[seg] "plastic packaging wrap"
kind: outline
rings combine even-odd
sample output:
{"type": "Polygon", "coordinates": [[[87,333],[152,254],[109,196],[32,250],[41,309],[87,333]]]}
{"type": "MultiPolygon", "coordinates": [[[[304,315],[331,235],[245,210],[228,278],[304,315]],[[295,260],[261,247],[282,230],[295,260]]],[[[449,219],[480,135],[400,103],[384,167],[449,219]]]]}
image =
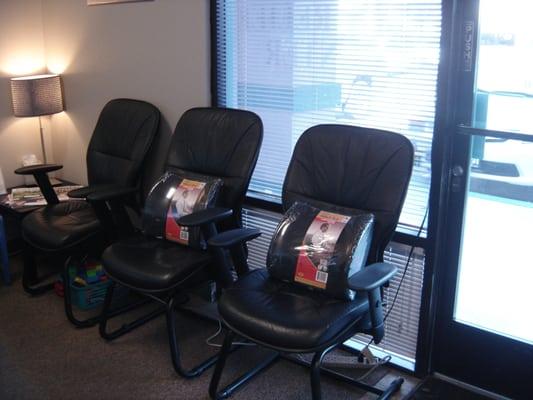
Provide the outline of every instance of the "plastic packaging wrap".
{"type": "Polygon", "coordinates": [[[323,291],[330,296],[345,300],[352,300],[355,294],[348,286],[348,279],[365,265],[372,238],[374,219],[372,214],[361,211],[353,210],[353,215],[344,215],[319,209],[302,202],[296,202],[285,214],[278,226],[272,239],[267,259],[267,268],[272,276],[287,282],[294,282],[305,285],[310,288],[323,291]]]}
{"type": "Polygon", "coordinates": [[[180,217],[214,206],[220,188],[223,180],[197,174],[188,174],[184,176],[173,173],[165,173],[152,188],[147,198],[143,212],[142,221],[142,231],[146,235],[165,239],[196,248],[205,249],[206,245],[198,227],[190,228],[181,226],[176,222],[180,217]]]}

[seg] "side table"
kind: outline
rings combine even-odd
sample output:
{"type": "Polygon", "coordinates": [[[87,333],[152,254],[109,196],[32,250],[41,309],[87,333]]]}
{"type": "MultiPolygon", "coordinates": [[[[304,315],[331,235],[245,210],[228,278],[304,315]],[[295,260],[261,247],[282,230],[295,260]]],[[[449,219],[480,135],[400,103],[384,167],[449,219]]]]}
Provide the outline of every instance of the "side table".
{"type": "MultiPolygon", "coordinates": [[[[23,218],[32,212],[42,207],[43,206],[31,206],[13,207],[7,203],[9,193],[15,188],[24,188],[29,186],[18,186],[13,188],[8,188],[8,194],[0,195],[0,260],[2,275],[5,284],[10,284],[11,280],[8,264],[9,264],[8,249],[12,250],[20,245],[20,241],[22,240],[21,231],[21,225],[23,218]]],[[[75,185],[73,183],[66,181],[61,181],[61,186],[75,185]]]]}
{"type": "MultiPolygon", "coordinates": [[[[0,253],[2,264],[2,276],[5,284],[8,285],[11,283],[11,277],[9,269],[9,263],[8,248],[11,248],[16,245],[17,241],[21,240],[20,226],[24,217],[33,211],[39,208],[35,206],[14,208],[7,204],[8,194],[0,195],[0,253]]],[[[12,189],[8,189],[8,193],[10,193],[12,189]]]]}

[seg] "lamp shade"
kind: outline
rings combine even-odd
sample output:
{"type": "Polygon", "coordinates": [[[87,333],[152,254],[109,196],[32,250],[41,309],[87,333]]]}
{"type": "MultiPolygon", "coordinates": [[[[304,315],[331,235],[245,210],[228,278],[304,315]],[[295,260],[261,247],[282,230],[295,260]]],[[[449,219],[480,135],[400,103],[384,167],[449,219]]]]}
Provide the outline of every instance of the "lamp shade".
{"type": "Polygon", "coordinates": [[[11,78],[11,86],[12,100],[14,115],[18,117],[28,117],[44,115],[48,115],[61,112],[64,108],[62,93],[61,80],[59,75],[37,75],[33,76],[11,78]]]}

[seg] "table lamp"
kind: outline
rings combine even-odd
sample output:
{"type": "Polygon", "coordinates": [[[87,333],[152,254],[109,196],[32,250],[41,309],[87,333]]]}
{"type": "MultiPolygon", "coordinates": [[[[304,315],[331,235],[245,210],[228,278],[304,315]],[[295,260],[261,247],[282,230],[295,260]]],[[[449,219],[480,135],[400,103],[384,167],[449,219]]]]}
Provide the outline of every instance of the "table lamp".
{"type": "Polygon", "coordinates": [[[15,117],[39,117],[39,123],[41,143],[43,156],[43,163],[47,163],[47,158],[42,125],[41,120],[41,116],[55,114],[64,110],[61,79],[59,75],[51,74],[40,75],[12,78],[11,82],[12,104],[15,117]]]}

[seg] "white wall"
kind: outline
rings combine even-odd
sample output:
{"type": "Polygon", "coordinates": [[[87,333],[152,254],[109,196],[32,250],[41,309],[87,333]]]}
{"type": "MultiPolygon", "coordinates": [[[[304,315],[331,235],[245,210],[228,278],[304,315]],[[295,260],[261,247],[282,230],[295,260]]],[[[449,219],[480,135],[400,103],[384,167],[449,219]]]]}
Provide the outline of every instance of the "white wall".
{"type": "MultiPolygon", "coordinates": [[[[1,0],[0,5],[0,165],[8,187],[23,183],[23,178],[14,174],[13,170],[21,166],[21,159],[24,154],[35,154],[41,157],[39,127],[37,118],[17,118],[13,116],[11,101],[10,86],[9,78],[43,72],[45,68],[45,54],[44,50],[41,0],[1,0]]],[[[46,129],[49,117],[43,117],[46,129]]]]}
{"type": "Polygon", "coordinates": [[[99,113],[105,103],[112,98],[123,97],[143,99],[156,105],[162,112],[162,141],[157,145],[164,159],[166,142],[180,115],[189,107],[210,105],[209,18],[209,0],[156,0],[147,2],[96,6],[87,7],[86,0],[43,0],[44,41],[48,68],[51,72],[62,73],[66,105],[66,112],[52,116],[53,150],[56,161],[64,164],[63,178],[80,183],[86,183],[85,152],[99,113]]]}

